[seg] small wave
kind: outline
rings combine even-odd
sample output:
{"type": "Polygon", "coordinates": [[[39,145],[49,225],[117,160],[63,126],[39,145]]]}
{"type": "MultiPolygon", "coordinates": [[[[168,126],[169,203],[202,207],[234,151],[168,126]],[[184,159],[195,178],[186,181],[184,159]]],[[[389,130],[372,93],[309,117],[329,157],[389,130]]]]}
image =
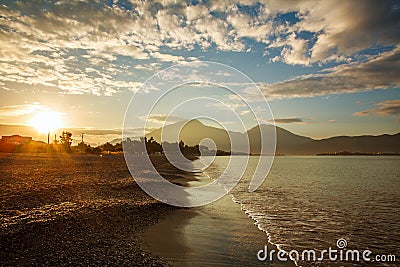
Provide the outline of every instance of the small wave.
{"type": "MultiPolygon", "coordinates": [[[[236,201],[234,200],[235,203],[239,203],[241,206],[241,208],[249,218],[253,220],[258,229],[266,234],[268,239],[268,243],[269,243],[274,246],[280,251],[286,251],[281,247],[284,245],[275,242],[271,233],[267,229],[261,218],[263,218],[267,215],[258,212],[256,211],[251,211],[250,209],[246,208],[246,205],[244,204],[232,195],[232,198],[237,200],[236,201]]],[[[297,267],[299,265],[295,259],[291,259],[294,263],[297,267]]]]}
{"type": "MultiPolygon", "coordinates": [[[[241,209],[247,216],[249,218],[254,221],[254,225],[261,231],[265,233],[267,236],[268,243],[276,247],[279,251],[283,251],[285,250],[281,247],[284,245],[278,243],[274,241],[273,236],[267,229],[265,225],[262,220],[263,218],[268,217],[268,215],[257,211],[253,211],[248,208],[247,207],[237,196],[235,196],[233,192],[230,192],[224,184],[219,184],[227,191],[225,192],[229,193],[233,202],[240,205],[241,209]]],[[[211,177],[218,177],[218,168],[213,168],[212,173],[208,173],[204,170],[204,174],[212,180],[215,180],[211,177]]],[[[297,266],[298,266],[298,264],[296,260],[292,259],[289,259],[297,266]]],[[[240,188],[239,190],[235,190],[238,192],[241,192],[240,188]]],[[[247,190],[242,191],[247,193],[247,190]]],[[[270,216],[273,217],[275,216],[270,216]]]]}

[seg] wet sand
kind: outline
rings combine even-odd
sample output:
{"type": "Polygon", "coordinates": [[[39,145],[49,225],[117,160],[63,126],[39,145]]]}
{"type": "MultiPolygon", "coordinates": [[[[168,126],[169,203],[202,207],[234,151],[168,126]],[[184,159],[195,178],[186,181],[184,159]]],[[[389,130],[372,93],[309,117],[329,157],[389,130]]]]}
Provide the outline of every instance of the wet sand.
{"type": "MultiPolygon", "coordinates": [[[[294,266],[293,262],[280,262],[275,259],[271,262],[267,261],[259,261],[257,258],[257,252],[263,249],[266,244],[269,251],[273,250],[278,251],[276,247],[268,243],[268,238],[266,234],[258,229],[254,222],[241,210],[240,205],[233,202],[230,195],[226,195],[222,199],[202,207],[194,208],[185,208],[177,209],[168,214],[166,218],[159,223],[148,228],[144,235],[144,242],[148,251],[167,260],[172,266],[294,266]]],[[[198,186],[207,182],[210,178],[202,176],[197,182],[188,183],[193,186],[198,186]]]]}
{"type": "MultiPolygon", "coordinates": [[[[41,154],[0,154],[0,266],[67,266],[101,266],[105,265],[120,266],[160,266],[168,264],[162,259],[152,255],[144,250],[141,235],[146,228],[158,222],[175,208],[158,202],[149,196],[139,188],[129,173],[122,155],[87,155],[57,154],[53,155],[41,154]]],[[[186,174],[169,166],[163,156],[154,156],[152,161],[171,177],[185,177],[186,174]]]]}

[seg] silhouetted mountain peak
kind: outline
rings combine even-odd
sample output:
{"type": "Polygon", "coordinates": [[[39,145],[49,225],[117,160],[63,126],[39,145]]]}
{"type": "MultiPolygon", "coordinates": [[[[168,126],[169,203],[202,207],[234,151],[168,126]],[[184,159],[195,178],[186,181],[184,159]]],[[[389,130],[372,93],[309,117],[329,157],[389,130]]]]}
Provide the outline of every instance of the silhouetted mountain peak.
{"type": "Polygon", "coordinates": [[[233,152],[249,152],[246,146],[247,141],[246,134],[247,134],[250,146],[250,153],[257,154],[261,152],[261,136],[264,142],[269,146],[275,141],[273,131],[276,131],[276,154],[283,154],[314,155],[320,153],[329,153],[341,151],[345,151],[375,153],[385,152],[396,153],[400,152],[400,133],[393,135],[386,134],[378,136],[341,136],[318,140],[295,134],[283,128],[269,124],[263,124],[254,126],[245,133],[230,131],[228,132],[223,129],[207,125],[198,120],[194,119],[189,121],[181,121],[155,130],[146,135],[148,137],[153,137],[156,141],[161,142],[161,133],[163,136],[163,141],[173,142],[184,141],[186,145],[193,146],[199,144],[203,139],[208,138],[212,139],[215,143],[218,149],[228,151],[232,150],[230,141],[232,140],[238,144],[233,152]],[[169,132],[174,133],[169,136],[169,132]]]}

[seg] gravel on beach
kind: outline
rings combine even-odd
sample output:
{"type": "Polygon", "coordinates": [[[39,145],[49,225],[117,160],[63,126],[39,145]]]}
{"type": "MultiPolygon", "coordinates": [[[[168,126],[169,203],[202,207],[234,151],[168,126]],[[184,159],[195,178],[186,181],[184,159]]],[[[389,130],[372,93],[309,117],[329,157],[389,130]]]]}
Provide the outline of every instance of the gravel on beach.
{"type": "MultiPolygon", "coordinates": [[[[144,250],[141,236],[146,228],[158,222],[175,208],[156,201],[139,188],[129,173],[122,155],[31,154],[0,154],[0,266],[48,265],[53,266],[158,266],[169,265],[163,259],[153,256],[144,250]]],[[[155,166],[161,166],[165,175],[185,175],[167,164],[164,156],[155,156],[151,159],[155,166]]]]}

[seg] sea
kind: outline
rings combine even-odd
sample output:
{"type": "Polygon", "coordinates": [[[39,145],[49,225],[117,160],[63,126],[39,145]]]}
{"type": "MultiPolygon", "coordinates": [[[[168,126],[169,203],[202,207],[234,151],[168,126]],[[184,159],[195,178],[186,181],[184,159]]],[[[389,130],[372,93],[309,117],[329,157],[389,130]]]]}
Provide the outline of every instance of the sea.
{"type": "MultiPolygon", "coordinates": [[[[368,264],[375,266],[394,266],[400,264],[400,157],[394,156],[276,156],[268,175],[260,187],[254,193],[248,190],[249,183],[259,160],[258,156],[234,156],[238,170],[246,164],[247,170],[235,188],[230,192],[233,201],[241,205],[242,210],[254,221],[257,227],[267,235],[270,243],[275,245],[299,265],[306,266],[322,265],[343,266],[361,266],[368,264]],[[315,259],[313,253],[305,252],[311,250],[315,252],[315,259]]],[[[213,164],[204,171],[215,180],[224,171],[231,157],[215,157],[213,164]]],[[[236,174],[230,169],[231,176],[236,174]]]]}
{"type": "MultiPolygon", "coordinates": [[[[400,157],[394,156],[279,156],[275,157],[268,174],[259,188],[249,193],[249,186],[260,159],[256,156],[219,156],[214,158],[202,157],[193,162],[194,170],[204,170],[197,173],[197,181],[189,181],[189,187],[202,186],[222,176],[235,178],[242,177],[233,189],[217,201],[199,207],[178,209],[163,222],[149,229],[145,242],[153,254],[162,257],[174,266],[380,266],[400,266],[400,157]],[[212,162],[207,168],[203,167],[212,162]]],[[[231,185],[228,178],[222,186],[226,188],[231,185]]],[[[261,165],[268,172],[268,165],[261,165]]]]}

